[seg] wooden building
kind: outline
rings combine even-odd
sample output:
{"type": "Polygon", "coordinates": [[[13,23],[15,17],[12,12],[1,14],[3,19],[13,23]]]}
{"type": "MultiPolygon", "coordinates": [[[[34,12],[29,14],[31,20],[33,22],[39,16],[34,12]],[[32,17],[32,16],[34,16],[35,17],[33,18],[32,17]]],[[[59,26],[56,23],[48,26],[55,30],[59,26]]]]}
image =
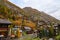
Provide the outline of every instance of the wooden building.
{"type": "Polygon", "coordinates": [[[6,19],[0,19],[0,36],[3,35],[3,37],[7,37],[8,36],[9,28],[8,26],[11,25],[11,22],[6,19]]]}

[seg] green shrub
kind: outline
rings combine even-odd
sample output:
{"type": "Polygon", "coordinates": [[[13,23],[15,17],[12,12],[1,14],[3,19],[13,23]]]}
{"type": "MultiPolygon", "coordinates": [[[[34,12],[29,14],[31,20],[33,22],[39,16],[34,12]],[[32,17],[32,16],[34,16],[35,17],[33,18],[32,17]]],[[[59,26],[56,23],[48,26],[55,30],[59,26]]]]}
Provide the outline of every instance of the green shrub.
{"type": "Polygon", "coordinates": [[[56,35],[56,40],[60,40],[60,35],[58,35],[57,37],[56,35]]]}

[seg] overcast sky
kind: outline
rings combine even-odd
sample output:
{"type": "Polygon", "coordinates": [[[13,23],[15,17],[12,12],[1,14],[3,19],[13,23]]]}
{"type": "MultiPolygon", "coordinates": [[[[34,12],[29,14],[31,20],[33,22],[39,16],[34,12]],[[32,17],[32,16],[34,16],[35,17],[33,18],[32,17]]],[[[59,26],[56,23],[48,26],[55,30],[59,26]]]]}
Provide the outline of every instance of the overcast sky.
{"type": "Polygon", "coordinates": [[[11,2],[17,5],[22,8],[25,7],[31,7],[37,9],[41,11],[43,11],[50,15],[54,16],[55,18],[60,19],[60,0],[8,0],[11,2]]]}

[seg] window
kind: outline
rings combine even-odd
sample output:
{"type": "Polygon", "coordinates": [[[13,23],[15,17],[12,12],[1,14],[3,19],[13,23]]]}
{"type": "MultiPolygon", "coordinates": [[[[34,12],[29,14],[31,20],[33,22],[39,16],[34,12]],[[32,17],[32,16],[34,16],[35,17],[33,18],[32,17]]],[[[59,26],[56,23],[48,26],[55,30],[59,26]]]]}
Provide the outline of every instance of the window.
{"type": "Polygon", "coordinates": [[[0,28],[7,28],[8,26],[9,25],[4,25],[0,24],[0,28]]]}

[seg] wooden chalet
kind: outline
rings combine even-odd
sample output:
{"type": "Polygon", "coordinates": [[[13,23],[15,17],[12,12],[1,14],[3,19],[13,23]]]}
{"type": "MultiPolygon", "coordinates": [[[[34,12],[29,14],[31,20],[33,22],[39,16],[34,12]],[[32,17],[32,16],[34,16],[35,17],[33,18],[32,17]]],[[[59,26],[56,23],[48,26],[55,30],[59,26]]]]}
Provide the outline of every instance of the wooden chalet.
{"type": "Polygon", "coordinates": [[[8,26],[11,25],[11,22],[6,19],[0,19],[0,36],[3,35],[3,37],[7,37],[8,36],[9,28],[8,26]]]}

